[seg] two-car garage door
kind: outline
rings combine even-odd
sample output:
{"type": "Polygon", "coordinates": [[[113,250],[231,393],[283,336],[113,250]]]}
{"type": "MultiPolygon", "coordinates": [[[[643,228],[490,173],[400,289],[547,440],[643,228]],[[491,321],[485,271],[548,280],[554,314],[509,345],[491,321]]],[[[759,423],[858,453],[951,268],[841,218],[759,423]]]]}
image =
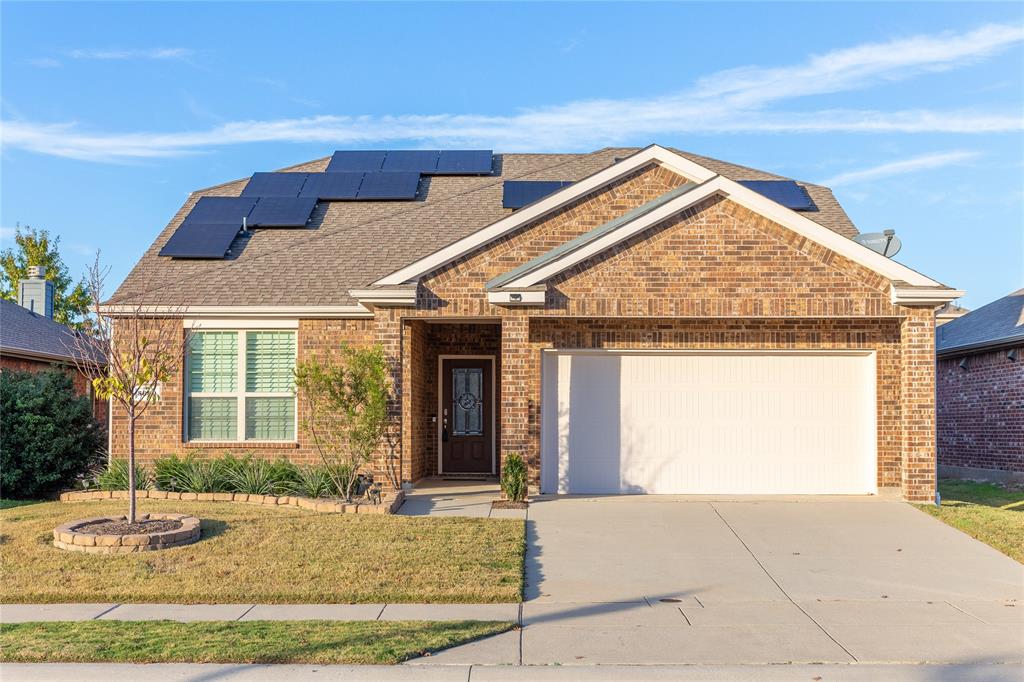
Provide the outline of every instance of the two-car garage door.
{"type": "Polygon", "coordinates": [[[873,353],[733,353],[690,353],[570,351],[546,353],[543,361],[542,406],[542,491],[578,494],[637,493],[688,494],[863,494],[876,492],[875,375],[873,353]]]}

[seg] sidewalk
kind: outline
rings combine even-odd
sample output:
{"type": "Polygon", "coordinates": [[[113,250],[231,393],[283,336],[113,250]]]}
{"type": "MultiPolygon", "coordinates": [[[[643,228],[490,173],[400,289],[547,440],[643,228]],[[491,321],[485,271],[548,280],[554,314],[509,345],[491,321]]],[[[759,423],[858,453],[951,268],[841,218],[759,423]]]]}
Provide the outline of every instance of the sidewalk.
{"type": "Polygon", "coordinates": [[[450,620],[521,621],[521,604],[287,604],[277,605],[255,604],[123,604],[101,603],[97,604],[16,604],[0,605],[0,622],[8,623],[49,621],[121,620],[125,621],[170,620],[182,622],[209,621],[314,620],[363,621],[370,620],[450,620]]]}
{"type": "Polygon", "coordinates": [[[83,682],[115,682],[126,679],[135,682],[182,681],[275,682],[303,679],[361,681],[469,682],[574,680],[627,682],[685,680],[719,682],[815,680],[838,681],[932,682],[974,680],[996,682],[1021,680],[1024,669],[1018,666],[974,664],[958,665],[924,665],[918,664],[874,665],[852,664],[833,665],[625,666],[502,666],[458,665],[423,668],[372,666],[250,665],[182,664],[129,665],[120,664],[1,664],[3,682],[28,682],[73,680],[83,682]]]}

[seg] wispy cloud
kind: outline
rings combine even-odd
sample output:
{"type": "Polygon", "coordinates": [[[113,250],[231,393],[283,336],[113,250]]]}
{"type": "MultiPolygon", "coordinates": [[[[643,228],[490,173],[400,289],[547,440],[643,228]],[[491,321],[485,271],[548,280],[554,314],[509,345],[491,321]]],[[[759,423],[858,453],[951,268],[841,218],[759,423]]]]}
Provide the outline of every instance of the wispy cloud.
{"type": "Polygon", "coordinates": [[[972,151],[960,150],[922,155],[883,164],[863,169],[845,172],[823,181],[821,184],[832,187],[851,185],[893,176],[907,174],[949,166],[963,164],[978,158],[980,153],[972,151]]]}
{"type": "Polygon", "coordinates": [[[67,51],[66,55],[72,59],[81,60],[161,60],[186,59],[194,55],[194,50],[182,47],[157,47],[153,48],[141,48],[125,49],[121,48],[75,49],[67,51]]]}
{"type": "Polygon", "coordinates": [[[824,133],[828,132],[969,133],[1015,132],[1024,129],[1024,122],[1018,111],[898,109],[892,111],[845,109],[786,112],[775,105],[810,96],[864,89],[977,62],[1024,41],[1024,26],[988,25],[967,32],[917,36],[835,50],[790,66],[729,68],[706,76],[684,91],[646,98],[586,100],[524,110],[504,116],[447,113],[374,116],[329,115],[271,120],[234,121],[206,130],[175,132],[92,132],[75,122],[41,123],[18,120],[4,122],[0,134],[4,145],[46,154],[98,161],[117,161],[194,154],[225,145],[264,142],[356,144],[403,142],[439,145],[486,145],[508,151],[583,148],[635,139],[677,134],[747,132],[824,133]]]}
{"type": "Polygon", "coordinates": [[[62,65],[59,60],[51,57],[41,57],[39,58],[31,58],[27,60],[30,65],[39,68],[56,68],[62,65]]]}

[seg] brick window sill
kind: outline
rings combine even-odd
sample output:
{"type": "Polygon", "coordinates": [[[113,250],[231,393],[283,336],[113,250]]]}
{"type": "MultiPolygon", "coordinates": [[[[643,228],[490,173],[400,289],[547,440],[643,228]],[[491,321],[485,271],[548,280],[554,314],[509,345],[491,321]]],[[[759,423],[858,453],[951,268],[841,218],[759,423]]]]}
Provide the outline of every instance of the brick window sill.
{"type": "Polygon", "coordinates": [[[210,441],[201,441],[197,442],[186,442],[182,444],[185,449],[233,449],[256,450],[273,450],[296,449],[300,446],[298,442],[267,442],[233,441],[216,442],[210,441]]]}

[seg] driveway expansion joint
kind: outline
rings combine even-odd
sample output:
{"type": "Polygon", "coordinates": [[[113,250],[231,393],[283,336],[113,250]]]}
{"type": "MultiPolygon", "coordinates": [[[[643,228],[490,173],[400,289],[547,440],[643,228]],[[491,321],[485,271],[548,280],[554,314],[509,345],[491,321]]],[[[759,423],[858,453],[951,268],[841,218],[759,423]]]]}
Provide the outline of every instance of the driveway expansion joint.
{"type": "Polygon", "coordinates": [[[857,657],[844,645],[840,642],[801,606],[796,602],[769,571],[732,526],[728,522],[720,512],[713,502],[708,503],[722,522],[742,545],[765,574],[777,587],[788,600],[799,610],[823,633],[847,654],[851,658],[853,662],[858,662],[857,657]]]}

